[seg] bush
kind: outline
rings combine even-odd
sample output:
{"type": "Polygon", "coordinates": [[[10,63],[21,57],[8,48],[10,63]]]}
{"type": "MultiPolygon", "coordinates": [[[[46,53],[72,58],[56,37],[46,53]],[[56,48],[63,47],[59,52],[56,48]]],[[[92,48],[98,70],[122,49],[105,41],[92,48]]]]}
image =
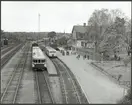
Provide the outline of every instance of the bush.
{"type": "Polygon", "coordinates": [[[132,104],[131,99],[132,101],[131,92],[131,86],[129,90],[128,88],[127,95],[124,96],[123,99],[122,99],[117,103],[120,104],[132,104]]]}

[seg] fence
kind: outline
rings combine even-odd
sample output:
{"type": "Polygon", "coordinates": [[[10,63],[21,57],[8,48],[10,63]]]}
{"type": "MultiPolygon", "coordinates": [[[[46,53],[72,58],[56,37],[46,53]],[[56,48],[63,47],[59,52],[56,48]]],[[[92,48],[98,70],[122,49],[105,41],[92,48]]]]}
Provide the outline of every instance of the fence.
{"type": "Polygon", "coordinates": [[[119,76],[120,75],[116,76],[118,75],[113,75],[109,73],[102,68],[96,65],[95,63],[91,62],[90,64],[95,67],[99,69],[101,72],[114,79],[117,81],[119,85],[123,85],[129,87],[131,86],[131,81],[122,81],[118,80],[119,76]]]}
{"type": "Polygon", "coordinates": [[[119,85],[124,85],[128,87],[132,86],[131,85],[131,81],[119,81],[119,85]]]}

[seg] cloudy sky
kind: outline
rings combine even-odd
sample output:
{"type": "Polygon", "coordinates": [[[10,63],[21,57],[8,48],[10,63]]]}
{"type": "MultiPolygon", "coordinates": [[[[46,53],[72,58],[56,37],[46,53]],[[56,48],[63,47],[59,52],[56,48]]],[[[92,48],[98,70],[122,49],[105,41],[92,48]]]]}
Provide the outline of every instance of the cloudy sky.
{"type": "Polygon", "coordinates": [[[2,1],[1,4],[1,26],[2,30],[7,31],[13,32],[16,31],[36,32],[38,31],[38,13],[40,13],[40,31],[43,32],[55,31],[58,32],[65,32],[63,31],[70,33],[72,29],[73,25],[78,25],[76,24],[82,25],[83,23],[87,23],[88,20],[91,15],[95,9],[107,8],[108,9],[114,9],[118,8],[122,10],[125,14],[127,16],[130,18],[131,18],[131,2],[65,2],[58,2],[60,1],[50,2],[46,1],[44,2],[40,1],[36,2],[37,1],[31,2],[30,2],[11,1],[11,2],[6,1],[2,1]]]}

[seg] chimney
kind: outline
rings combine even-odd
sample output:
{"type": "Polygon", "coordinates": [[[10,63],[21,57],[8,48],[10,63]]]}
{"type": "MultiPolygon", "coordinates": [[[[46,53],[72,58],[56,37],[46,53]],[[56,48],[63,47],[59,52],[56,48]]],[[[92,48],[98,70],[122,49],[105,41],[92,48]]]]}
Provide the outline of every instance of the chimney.
{"type": "Polygon", "coordinates": [[[86,23],[83,23],[83,26],[86,26],[86,23]]]}

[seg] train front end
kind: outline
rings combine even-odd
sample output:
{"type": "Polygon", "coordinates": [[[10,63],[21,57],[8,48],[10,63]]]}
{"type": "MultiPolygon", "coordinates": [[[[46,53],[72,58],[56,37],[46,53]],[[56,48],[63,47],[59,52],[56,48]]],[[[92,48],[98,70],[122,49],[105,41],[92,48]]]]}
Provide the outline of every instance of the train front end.
{"type": "Polygon", "coordinates": [[[46,70],[47,68],[46,63],[46,59],[41,60],[43,59],[39,60],[41,59],[36,59],[35,61],[35,58],[32,62],[32,68],[35,70],[46,70]]]}
{"type": "Polygon", "coordinates": [[[35,46],[33,47],[32,48],[32,66],[33,70],[46,70],[47,66],[46,68],[46,58],[44,54],[40,48],[41,47],[35,46]]]}

